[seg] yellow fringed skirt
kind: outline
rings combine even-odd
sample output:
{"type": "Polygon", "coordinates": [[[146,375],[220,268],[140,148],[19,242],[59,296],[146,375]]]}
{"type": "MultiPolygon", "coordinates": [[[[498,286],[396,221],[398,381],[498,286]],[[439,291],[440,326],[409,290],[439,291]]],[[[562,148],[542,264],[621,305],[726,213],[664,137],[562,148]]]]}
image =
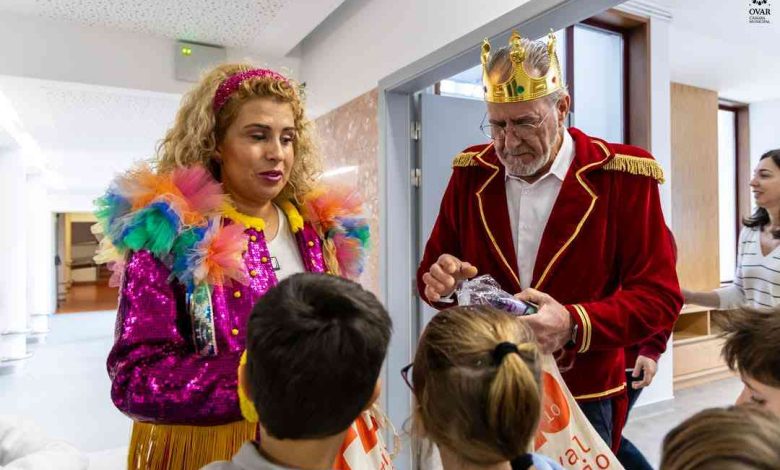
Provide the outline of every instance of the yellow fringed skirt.
{"type": "Polygon", "coordinates": [[[224,425],[210,426],[168,425],[134,422],[133,425],[128,457],[128,470],[197,470],[214,460],[230,460],[245,441],[256,439],[256,423],[241,421],[224,425]]]}

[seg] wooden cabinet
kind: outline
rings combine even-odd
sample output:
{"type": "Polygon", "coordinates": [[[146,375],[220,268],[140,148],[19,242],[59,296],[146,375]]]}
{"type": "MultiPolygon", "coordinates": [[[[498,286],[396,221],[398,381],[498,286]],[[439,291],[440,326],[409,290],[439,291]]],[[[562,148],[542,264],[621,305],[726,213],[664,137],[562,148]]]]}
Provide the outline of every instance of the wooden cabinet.
{"type": "Polygon", "coordinates": [[[721,355],[723,340],[717,336],[720,332],[714,320],[719,315],[727,315],[729,312],[690,305],[683,309],[673,331],[673,378],[675,390],[688,387],[723,378],[733,375],[726,365],[721,355]]]}
{"type": "MultiPolygon", "coordinates": [[[[718,97],[717,92],[672,82],[671,94],[672,192],[672,226],[678,249],[677,269],[680,285],[691,290],[706,291],[720,287],[719,264],[719,212],[717,204],[718,186],[718,97]]],[[[673,332],[673,376],[674,390],[691,386],[732,375],[721,358],[722,340],[717,337],[718,332],[713,320],[716,316],[726,314],[718,310],[689,305],[681,313],[673,332]]]]}

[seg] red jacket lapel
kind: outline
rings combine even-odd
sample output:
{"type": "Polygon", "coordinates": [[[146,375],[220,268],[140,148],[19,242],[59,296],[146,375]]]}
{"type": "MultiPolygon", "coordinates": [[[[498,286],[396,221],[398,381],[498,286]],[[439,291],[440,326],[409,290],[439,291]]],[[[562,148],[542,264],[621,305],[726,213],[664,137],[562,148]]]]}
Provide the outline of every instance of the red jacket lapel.
{"type": "Polygon", "coordinates": [[[536,260],[532,285],[536,289],[544,290],[544,284],[549,278],[559,260],[579,234],[581,229],[588,219],[596,203],[598,196],[588,183],[587,176],[588,172],[601,166],[609,159],[609,153],[606,146],[602,146],[577,129],[571,127],[569,131],[574,140],[574,158],[562,185],[543,234],[536,260]]]}
{"type": "Polygon", "coordinates": [[[515,292],[520,292],[520,282],[517,269],[516,251],[513,241],[506,197],[504,168],[498,160],[494,149],[492,144],[479,155],[474,158],[489,171],[484,172],[486,178],[477,188],[475,195],[480,216],[480,222],[489,240],[489,244],[494,254],[500,261],[502,268],[515,285],[515,292]]]}

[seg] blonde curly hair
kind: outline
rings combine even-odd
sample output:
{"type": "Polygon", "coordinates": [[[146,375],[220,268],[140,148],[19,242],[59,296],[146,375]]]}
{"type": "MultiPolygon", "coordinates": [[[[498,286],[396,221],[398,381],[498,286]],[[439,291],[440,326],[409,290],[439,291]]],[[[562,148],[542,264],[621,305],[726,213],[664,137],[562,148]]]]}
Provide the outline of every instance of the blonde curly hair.
{"type": "Polygon", "coordinates": [[[321,171],[321,161],[313,137],[313,124],[306,117],[298,85],[290,79],[286,82],[269,77],[252,77],[245,80],[215,115],[213,108],[213,101],[217,90],[222,82],[233,75],[256,68],[248,64],[223,64],[208,72],[195,87],[184,96],[173,126],[168,131],[156,151],[156,166],[159,172],[168,172],[177,168],[201,165],[209,169],[217,180],[221,179],[218,165],[214,160],[215,151],[229,127],[235,120],[241,107],[248,101],[258,98],[269,98],[290,104],[293,111],[296,136],[293,144],[294,161],[289,180],[275,200],[283,201],[291,199],[300,202],[304,195],[310,191],[321,171]]]}

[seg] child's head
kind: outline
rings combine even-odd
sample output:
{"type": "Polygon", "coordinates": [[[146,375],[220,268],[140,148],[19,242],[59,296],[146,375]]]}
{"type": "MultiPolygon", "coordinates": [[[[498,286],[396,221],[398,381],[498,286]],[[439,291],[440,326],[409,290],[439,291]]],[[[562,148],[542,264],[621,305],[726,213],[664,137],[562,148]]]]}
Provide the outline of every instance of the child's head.
{"type": "Polygon", "coordinates": [[[722,318],[719,323],[724,332],[725,342],[723,353],[727,363],[732,370],[738,370],[745,385],[737,403],[741,404],[749,401],[766,408],[780,418],[780,309],[763,310],[744,308],[729,313],[722,318]]]}
{"type": "Polygon", "coordinates": [[[751,406],[737,406],[724,409],[715,408],[702,411],[689,418],[668,433],[664,440],[662,448],[661,470],[765,470],[776,469],[780,463],[780,420],[766,410],[751,406]]]}
{"type": "Polygon", "coordinates": [[[363,410],[372,404],[379,392],[378,379],[392,330],[392,324],[387,312],[375,296],[356,283],[336,276],[304,273],[291,276],[267,292],[256,304],[249,319],[247,337],[247,363],[243,373],[242,385],[257,409],[261,424],[268,434],[279,439],[317,439],[335,435],[347,429],[363,410]]]}
{"type": "Polygon", "coordinates": [[[539,421],[541,405],[539,354],[531,330],[523,323],[501,311],[486,306],[453,307],[438,313],[425,328],[419,343],[412,368],[412,383],[417,402],[413,424],[418,432],[467,462],[479,465],[489,465],[513,459],[527,452],[539,421]]]}

